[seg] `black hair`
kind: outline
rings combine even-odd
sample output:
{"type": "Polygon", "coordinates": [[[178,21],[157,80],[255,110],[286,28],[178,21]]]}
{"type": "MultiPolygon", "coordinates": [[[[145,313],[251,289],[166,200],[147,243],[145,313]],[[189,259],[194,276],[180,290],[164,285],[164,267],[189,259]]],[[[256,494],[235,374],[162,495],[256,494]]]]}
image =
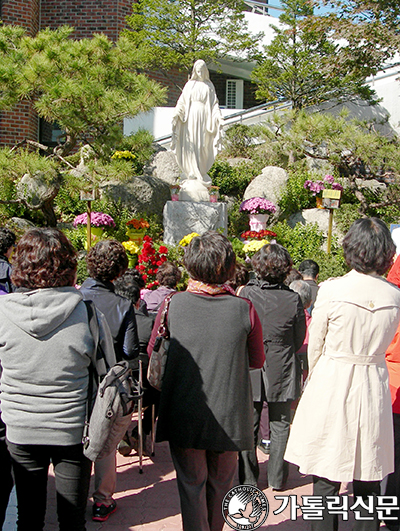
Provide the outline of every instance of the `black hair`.
{"type": "Polygon", "coordinates": [[[11,247],[15,244],[16,240],[16,236],[13,231],[7,228],[0,228],[0,255],[4,256],[11,247]]]}
{"type": "Polygon", "coordinates": [[[311,279],[316,279],[316,278],[319,273],[320,269],[318,263],[313,260],[309,259],[306,259],[299,265],[298,270],[302,275],[303,277],[305,276],[313,278],[311,279]]]}
{"type": "Polygon", "coordinates": [[[236,257],[231,244],[227,238],[219,233],[209,231],[202,235],[192,239],[185,253],[184,262],[191,278],[210,284],[222,284],[233,277],[235,271],[236,257]]]}
{"type": "Polygon", "coordinates": [[[124,248],[121,243],[115,240],[101,240],[93,247],[89,251],[86,258],[88,273],[93,278],[102,281],[114,281],[118,276],[126,271],[128,264],[128,259],[124,248]]]}
{"type": "Polygon", "coordinates": [[[114,287],[115,293],[128,299],[134,304],[139,300],[140,296],[140,288],[133,276],[128,272],[126,272],[121,276],[117,278],[114,282],[114,287]]]}
{"type": "Polygon", "coordinates": [[[377,218],[363,218],[355,221],[351,226],[344,239],[342,244],[344,251],[345,260],[350,267],[361,273],[367,274],[374,272],[380,275],[386,272],[392,263],[393,256],[395,255],[396,249],[389,230],[383,221],[377,218]]]}
{"type": "Polygon", "coordinates": [[[292,268],[293,263],[289,253],[284,247],[278,244],[266,244],[252,257],[252,265],[259,278],[272,284],[283,283],[292,268]]]}

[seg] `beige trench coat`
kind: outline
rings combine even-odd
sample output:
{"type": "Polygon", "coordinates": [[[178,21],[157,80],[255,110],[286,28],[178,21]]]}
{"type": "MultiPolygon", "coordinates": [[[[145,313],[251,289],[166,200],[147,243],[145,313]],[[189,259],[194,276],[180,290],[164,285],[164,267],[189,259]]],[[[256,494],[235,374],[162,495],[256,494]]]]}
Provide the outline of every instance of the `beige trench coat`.
{"type": "Polygon", "coordinates": [[[348,482],[353,480],[370,481],[380,480],[394,470],[392,413],[387,370],[385,360],[385,352],[395,333],[400,317],[400,290],[379,276],[362,274],[353,270],[343,277],[329,280],[321,284],[312,316],[308,350],[310,373],[309,379],[296,411],[284,459],[299,466],[302,473],[315,475],[335,481],[348,482]]]}

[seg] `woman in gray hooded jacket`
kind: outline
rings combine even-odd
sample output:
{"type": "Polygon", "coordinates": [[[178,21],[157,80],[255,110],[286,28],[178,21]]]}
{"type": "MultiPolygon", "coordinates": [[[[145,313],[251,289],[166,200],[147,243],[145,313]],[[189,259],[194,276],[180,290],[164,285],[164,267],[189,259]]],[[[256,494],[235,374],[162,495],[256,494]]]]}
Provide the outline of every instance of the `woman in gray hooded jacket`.
{"type": "MultiPolygon", "coordinates": [[[[94,353],[94,342],[89,329],[87,310],[81,294],[75,287],[77,261],[75,249],[66,237],[57,229],[31,229],[20,239],[14,256],[12,281],[17,288],[16,292],[0,298],[0,360],[3,370],[1,378],[1,399],[2,417],[6,425],[6,436],[15,478],[18,506],[18,531],[38,531],[44,529],[48,469],[51,461],[54,466],[59,526],[61,531],[85,531],[85,514],[91,467],[91,462],[83,455],[82,436],[88,389],[88,368],[94,353]]],[[[101,341],[110,365],[115,363],[111,334],[102,314],[98,313],[101,341]]]]}

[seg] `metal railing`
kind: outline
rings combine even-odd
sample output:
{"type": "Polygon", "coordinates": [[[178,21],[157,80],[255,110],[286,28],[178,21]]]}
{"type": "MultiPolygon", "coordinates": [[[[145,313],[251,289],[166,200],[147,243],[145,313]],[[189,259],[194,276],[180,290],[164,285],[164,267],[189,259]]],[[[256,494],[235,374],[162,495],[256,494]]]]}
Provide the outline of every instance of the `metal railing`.
{"type": "MultiPolygon", "coordinates": [[[[271,113],[279,110],[280,111],[291,107],[291,103],[287,101],[275,100],[275,101],[264,103],[251,108],[234,112],[229,115],[224,117],[223,124],[223,128],[225,129],[237,123],[256,123],[262,121],[265,116],[271,113]]],[[[171,140],[171,133],[155,139],[155,142],[162,145],[168,144],[171,140]]]]}
{"type": "Polygon", "coordinates": [[[244,0],[244,2],[247,6],[251,8],[251,12],[263,15],[270,15],[270,10],[277,11],[283,11],[283,8],[275,6],[270,5],[270,4],[257,1],[248,0],[244,0]]]}

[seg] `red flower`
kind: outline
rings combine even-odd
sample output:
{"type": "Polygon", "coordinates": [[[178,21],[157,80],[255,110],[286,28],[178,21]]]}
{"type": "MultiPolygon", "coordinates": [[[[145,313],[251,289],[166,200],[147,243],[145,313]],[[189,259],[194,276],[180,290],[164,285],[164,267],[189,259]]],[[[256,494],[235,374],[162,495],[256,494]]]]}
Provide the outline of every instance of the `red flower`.
{"type": "Polygon", "coordinates": [[[159,253],[166,254],[168,253],[168,249],[164,246],[160,246],[159,251],[159,253]]]}

